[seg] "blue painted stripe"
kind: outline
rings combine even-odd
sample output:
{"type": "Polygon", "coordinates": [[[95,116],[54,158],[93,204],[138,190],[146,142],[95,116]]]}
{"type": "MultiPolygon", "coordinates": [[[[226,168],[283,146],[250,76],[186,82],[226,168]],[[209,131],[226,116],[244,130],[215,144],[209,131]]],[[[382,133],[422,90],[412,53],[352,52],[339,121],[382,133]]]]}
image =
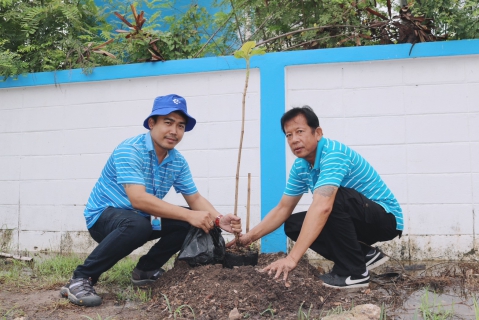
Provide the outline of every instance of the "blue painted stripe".
{"type": "MultiPolygon", "coordinates": [[[[350,62],[417,58],[479,54],[479,39],[469,40],[423,43],[415,45],[410,56],[409,52],[411,48],[411,44],[354,47],[273,53],[269,53],[263,56],[259,56],[252,59],[251,67],[261,69],[270,67],[274,64],[279,68],[295,65],[350,62]]],[[[7,88],[58,84],[121,79],[154,76],[206,72],[245,69],[245,61],[228,56],[226,57],[217,57],[149,63],[144,63],[94,68],[93,72],[85,76],[80,69],[51,72],[44,72],[29,74],[25,76],[19,76],[18,80],[9,79],[0,82],[0,88],[7,88]]]]}
{"type": "MultiPolygon", "coordinates": [[[[261,135],[260,144],[261,166],[261,218],[263,219],[269,211],[277,205],[282,196],[286,180],[285,138],[280,125],[280,119],[284,112],[285,108],[285,82],[284,67],[276,65],[272,62],[263,65],[260,71],[261,113],[261,135]]],[[[266,253],[281,252],[286,252],[286,237],[282,228],[278,228],[276,231],[262,238],[261,243],[261,251],[266,253]]]]}

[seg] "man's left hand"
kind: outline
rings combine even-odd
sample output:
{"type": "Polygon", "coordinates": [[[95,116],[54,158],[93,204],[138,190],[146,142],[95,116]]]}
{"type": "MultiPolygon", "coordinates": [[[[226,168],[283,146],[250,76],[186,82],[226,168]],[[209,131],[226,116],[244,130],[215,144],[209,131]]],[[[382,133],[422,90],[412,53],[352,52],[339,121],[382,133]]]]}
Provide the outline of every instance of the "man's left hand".
{"type": "Polygon", "coordinates": [[[241,234],[242,230],[241,223],[241,218],[230,213],[222,217],[221,218],[219,224],[221,229],[231,233],[236,233],[241,234]]]}
{"type": "Polygon", "coordinates": [[[263,271],[267,271],[270,275],[275,272],[275,274],[274,279],[278,279],[283,272],[283,280],[286,281],[288,277],[290,271],[292,271],[297,265],[297,263],[289,256],[285,257],[287,258],[283,258],[276,261],[272,263],[263,269],[263,271]]]}

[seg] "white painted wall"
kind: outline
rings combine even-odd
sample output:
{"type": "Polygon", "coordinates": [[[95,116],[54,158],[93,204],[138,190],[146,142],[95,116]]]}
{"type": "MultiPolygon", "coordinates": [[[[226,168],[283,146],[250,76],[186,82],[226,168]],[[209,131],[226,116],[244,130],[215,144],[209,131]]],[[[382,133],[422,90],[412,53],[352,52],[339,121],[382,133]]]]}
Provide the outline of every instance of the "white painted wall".
{"type": "MultiPolygon", "coordinates": [[[[474,249],[478,249],[479,217],[475,217],[479,209],[479,56],[464,56],[458,57],[432,58],[288,67],[286,73],[287,98],[286,109],[307,104],[315,109],[326,137],[345,143],[360,153],[374,166],[401,203],[405,217],[405,231],[402,238],[383,247],[398,257],[417,259],[457,259],[474,249]]],[[[306,210],[311,198],[310,194],[303,197],[298,211],[306,210]]],[[[287,146],[287,172],[295,158],[287,146]]]]}
{"type": "MultiPolygon", "coordinates": [[[[233,212],[235,179],[241,120],[241,105],[245,74],[244,70],[238,71],[137,78],[133,79],[8,89],[0,89],[0,229],[14,229],[12,239],[4,249],[36,251],[40,250],[88,252],[96,245],[90,238],[83,216],[83,210],[93,186],[112,151],[121,141],[146,131],[141,124],[149,114],[155,97],[172,93],[180,94],[186,98],[190,114],[198,120],[193,131],[186,133],[177,148],[188,161],[199,191],[222,213],[233,212]]],[[[252,226],[260,221],[259,117],[260,113],[259,71],[252,69],[247,100],[245,137],[241,169],[239,214],[245,222],[247,179],[247,174],[252,172],[252,193],[251,200],[252,226]]],[[[185,204],[184,199],[172,190],[165,199],[175,204],[185,204]]]]}
{"type": "MultiPolygon", "coordinates": [[[[178,147],[189,162],[199,190],[222,212],[231,212],[234,201],[234,176],[240,128],[241,97],[244,81],[244,70],[169,76],[148,77],[122,80],[4,89],[0,89],[0,229],[14,229],[9,249],[34,251],[43,250],[89,252],[95,244],[88,235],[82,213],[90,192],[113,148],[124,139],[146,131],[141,124],[150,111],[153,99],[159,95],[176,93],[186,97],[191,114],[197,118],[198,124],[191,133],[187,133],[178,147]],[[220,165],[211,165],[213,159],[222,159],[220,165]]],[[[398,198],[404,209],[406,228],[402,239],[382,246],[398,257],[416,259],[459,259],[478,245],[479,220],[474,216],[479,209],[479,55],[447,57],[286,67],[286,108],[308,104],[316,110],[326,136],[347,144],[359,152],[375,167],[398,198]]],[[[252,226],[260,220],[260,84],[260,72],[252,69],[247,102],[247,118],[240,191],[240,214],[244,220],[246,197],[246,175],[252,172],[252,226]]],[[[165,199],[173,203],[183,204],[182,198],[172,192],[165,199]]],[[[306,194],[297,210],[305,210],[312,196],[306,194]]],[[[294,159],[287,147],[287,172],[294,159]]]]}

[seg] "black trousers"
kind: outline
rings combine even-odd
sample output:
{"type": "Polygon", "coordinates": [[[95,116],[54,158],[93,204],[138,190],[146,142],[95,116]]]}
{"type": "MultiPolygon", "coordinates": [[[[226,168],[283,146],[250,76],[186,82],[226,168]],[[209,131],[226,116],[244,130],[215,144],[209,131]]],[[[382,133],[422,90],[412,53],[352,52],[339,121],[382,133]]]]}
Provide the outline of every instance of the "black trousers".
{"type": "Polygon", "coordinates": [[[182,221],[162,218],[161,223],[162,223],[161,230],[152,230],[150,219],[142,216],[131,210],[113,208],[109,207],[104,211],[96,222],[89,230],[91,236],[99,244],[87,258],[83,265],[78,266],[74,272],[73,278],[92,278],[92,282],[96,283],[101,274],[111,268],[120,260],[128,255],[134,250],[142,246],[148,241],[160,238],[152,247],[147,254],[141,257],[136,267],[141,270],[146,271],[154,270],[159,268],[171,258],[174,254],[180,250],[186,236],[190,227],[189,223],[182,221]]]}
{"type": "MultiPolygon", "coordinates": [[[[370,246],[379,241],[387,241],[401,235],[401,231],[396,230],[396,220],[393,214],[387,213],[381,206],[365,197],[353,189],[340,187],[337,192],[332,211],[322,231],[310,248],[327,259],[334,262],[333,272],[342,276],[363,274],[366,270],[365,256],[370,250],[370,246]],[[367,245],[362,244],[358,241],[366,243],[367,245]]],[[[287,236],[296,242],[300,232],[306,215],[306,211],[292,214],[284,223],[284,229],[287,236]]]]}

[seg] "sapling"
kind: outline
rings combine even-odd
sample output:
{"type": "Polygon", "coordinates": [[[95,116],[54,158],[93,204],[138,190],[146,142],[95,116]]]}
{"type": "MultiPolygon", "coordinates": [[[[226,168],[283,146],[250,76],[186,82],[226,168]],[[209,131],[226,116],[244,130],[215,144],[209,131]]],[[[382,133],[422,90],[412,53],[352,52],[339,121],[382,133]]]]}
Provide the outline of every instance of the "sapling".
{"type": "MultiPolygon", "coordinates": [[[[258,55],[262,55],[266,52],[264,48],[255,48],[257,42],[253,41],[249,41],[244,43],[240,50],[234,52],[234,57],[240,59],[245,59],[246,63],[246,76],[242,99],[242,117],[241,128],[240,141],[238,155],[236,174],[235,194],[234,215],[237,216],[238,206],[239,175],[240,169],[241,158],[243,141],[244,134],[245,116],[245,111],[246,97],[248,86],[250,71],[250,60],[252,56],[258,55]]],[[[236,242],[237,245],[241,245],[238,241],[238,234],[235,234],[236,242]]]]}

